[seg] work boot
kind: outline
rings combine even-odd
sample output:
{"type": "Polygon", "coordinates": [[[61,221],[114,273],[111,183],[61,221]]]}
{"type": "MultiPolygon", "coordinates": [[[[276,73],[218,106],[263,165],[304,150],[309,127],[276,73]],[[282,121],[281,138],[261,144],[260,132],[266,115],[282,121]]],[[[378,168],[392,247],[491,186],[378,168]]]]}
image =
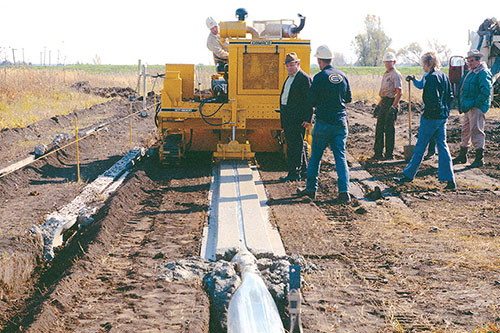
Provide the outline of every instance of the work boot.
{"type": "Polygon", "coordinates": [[[453,181],[448,181],[446,187],[443,188],[446,190],[452,190],[456,189],[456,183],[453,181]]]}
{"type": "Polygon", "coordinates": [[[481,167],[484,165],[483,160],[484,153],[483,148],[480,148],[475,151],[475,159],[472,164],[469,165],[469,168],[476,168],[481,167]]]}
{"type": "Polygon", "coordinates": [[[291,174],[290,172],[287,176],[281,177],[280,176],[280,181],[285,182],[291,181],[295,181],[300,180],[300,176],[296,174],[291,174]]]}
{"type": "Polygon", "coordinates": [[[369,158],[369,161],[372,161],[383,160],[383,158],[384,158],[382,154],[374,154],[373,156],[369,158]]]}
{"type": "Polygon", "coordinates": [[[401,185],[405,183],[411,182],[414,180],[404,175],[400,177],[393,177],[393,180],[400,185],[401,185]]]}
{"type": "Polygon", "coordinates": [[[459,155],[452,160],[453,165],[459,164],[463,164],[467,162],[467,154],[468,148],[466,147],[460,147],[460,150],[459,155]]]}
{"type": "Polygon", "coordinates": [[[298,197],[301,197],[306,196],[312,199],[316,198],[315,197],[315,191],[309,190],[305,188],[304,189],[298,188],[296,191],[298,197]]]}
{"type": "Polygon", "coordinates": [[[351,198],[351,196],[349,192],[340,192],[338,196],[338,201],[342,204],[348,204],[350,202],[351,198]]]}

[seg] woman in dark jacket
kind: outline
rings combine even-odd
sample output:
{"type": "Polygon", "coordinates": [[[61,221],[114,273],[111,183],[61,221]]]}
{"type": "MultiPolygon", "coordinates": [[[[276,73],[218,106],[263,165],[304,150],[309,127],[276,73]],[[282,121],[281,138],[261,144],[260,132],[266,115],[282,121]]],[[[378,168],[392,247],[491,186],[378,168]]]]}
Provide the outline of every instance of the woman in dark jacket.
{"type": "Polygon", "coordinates": [[[456,186],[454,176],[451,157],[448,146],[446,142],[446,123],[449,115],[450,105],[453,98],[452,88],[449,79],[444,73],[439,70],[439,60],[435,52],[428,52],[421,57],[423,70],[427,73],[423,91],[424,112],[421,117],[418,138],[413,155],[408,165],[404,168],[402,177],[394,179],[400,183],[413,181],[422,161],[426,149],[432,137],[435,136],[438,152],[438,180],[447,182],[445,189],[455,189],[456,186]]]}

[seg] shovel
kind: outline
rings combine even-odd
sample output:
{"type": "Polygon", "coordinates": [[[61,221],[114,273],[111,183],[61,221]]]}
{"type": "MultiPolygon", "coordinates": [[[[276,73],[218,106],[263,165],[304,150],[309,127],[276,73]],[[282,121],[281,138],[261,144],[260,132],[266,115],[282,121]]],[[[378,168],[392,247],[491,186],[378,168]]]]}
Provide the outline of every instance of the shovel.
{"type": "Polygon", "coordinates": [[[406,162],[409,162],[413,154],[416,145],[412,145],[411,122],[411,81],[409,81],[408,84],[409,88],[408,93],[409,97],[408,108],[408,116],[409,136],[409,144],[406,146],[404,146],[404,157],[406,162]]]}

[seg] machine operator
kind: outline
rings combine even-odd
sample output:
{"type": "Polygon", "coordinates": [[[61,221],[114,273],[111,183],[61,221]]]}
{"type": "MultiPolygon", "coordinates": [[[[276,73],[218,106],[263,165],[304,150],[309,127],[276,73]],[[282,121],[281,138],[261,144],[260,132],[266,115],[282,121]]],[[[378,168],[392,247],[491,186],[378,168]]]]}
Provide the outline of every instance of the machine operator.
{"type": "Polygon", "coordinates": [[[211,17],[206,18],[206,26],[210,29],[210,33],[207,39],[207,48],[213,52],[214,60],[216,67],[217,72],[224,72],[225,66],[228,62],[229,53],[227,41],[222,42],[219,33],[219,28],[218,23],[211,17]]]}

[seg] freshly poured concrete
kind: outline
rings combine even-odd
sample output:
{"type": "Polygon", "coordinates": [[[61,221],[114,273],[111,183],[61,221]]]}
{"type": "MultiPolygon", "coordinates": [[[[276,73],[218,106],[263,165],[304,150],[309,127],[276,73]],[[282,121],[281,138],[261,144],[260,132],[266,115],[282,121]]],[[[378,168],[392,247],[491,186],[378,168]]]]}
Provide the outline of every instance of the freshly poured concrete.
{"type": "Polygon", "coordinates": [[[281,256],[286,254],[277,230],[271,226],[268,220],[265,192],[256,169],[252,170],[247,161],[223,161],[214,168],[211,190],[211,205],[209,215],[208,225],[204,230],[201,253],[202,257],[212,261],[225,256],[228,252],[233,254],[246,247],[253,254],[258,257],[269,256],[281,256]]]}

